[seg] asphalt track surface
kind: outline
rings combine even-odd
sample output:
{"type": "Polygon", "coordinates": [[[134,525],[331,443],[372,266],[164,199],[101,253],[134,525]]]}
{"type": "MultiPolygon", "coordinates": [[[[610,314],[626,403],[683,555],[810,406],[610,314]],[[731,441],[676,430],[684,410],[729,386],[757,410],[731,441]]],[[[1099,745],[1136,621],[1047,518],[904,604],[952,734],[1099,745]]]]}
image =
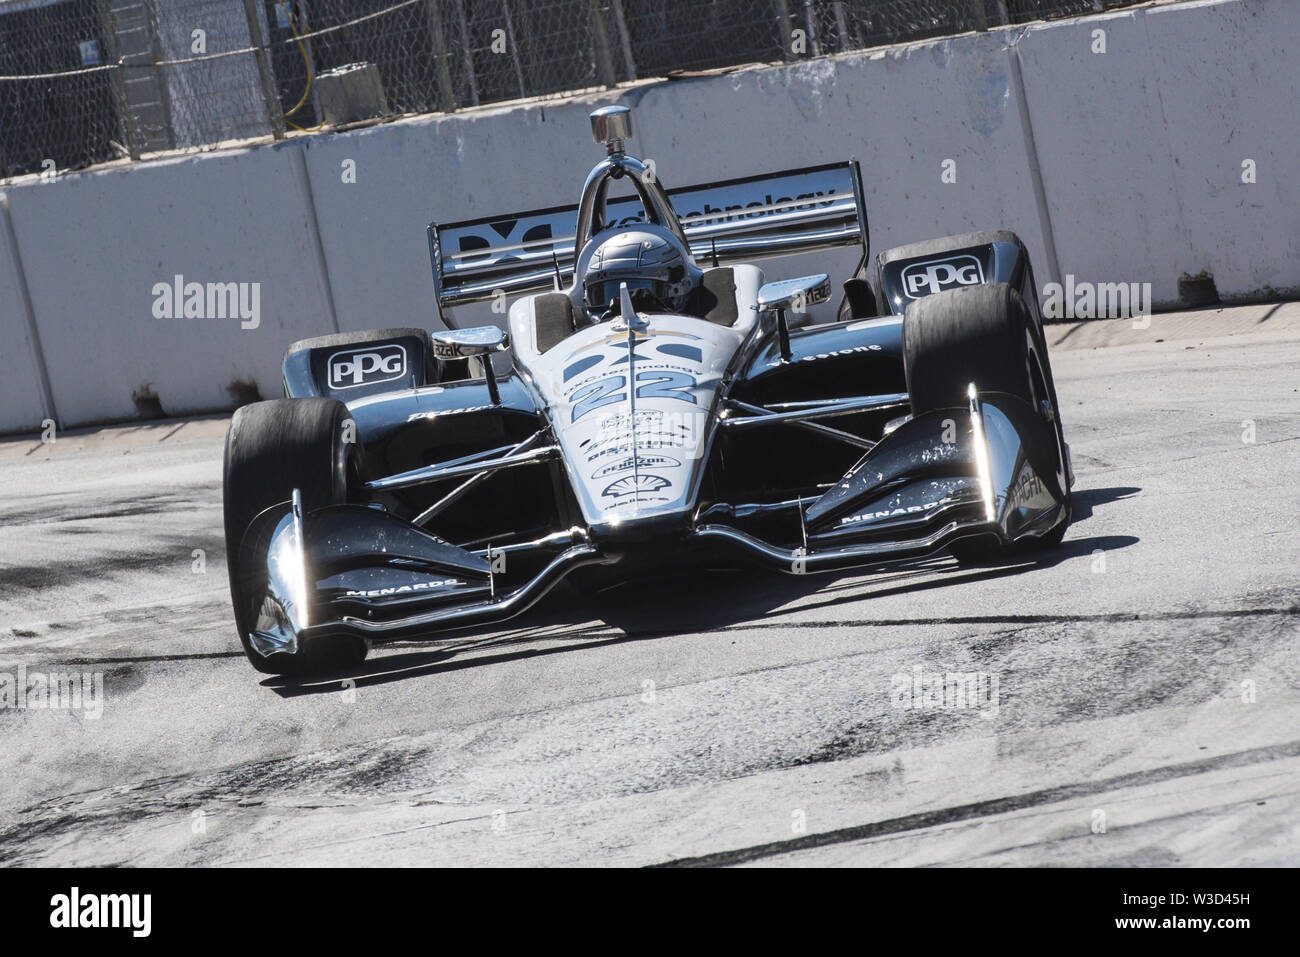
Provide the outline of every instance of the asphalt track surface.
{"type": "Polygon", "coordinates": [[[102,717],[75,710],[0,710],[0,861],[12,864],[241,864],[1272,865],[1300,863],[1300,493],[1300,304],[1158,316],[1145,331],[1121,321],[1051,327],[1052,357],[1077,475],[1075,524],[1060,547],[1028,560],[961,569],[945,555],[880,574],[805,577],[720,573],[630,583],[589,603],[560,590],[524,620],[449,640],[379,648],[351,681],[296,685],[255,673],[242,658],[230,620],[221,537],[220,468],[226,418],[175,420],[65,434],[48,446],[29,436],[0,442],[0,672],[93,672],[104,676],[102,717]],[[893,679],[894,675],[981,672],[990,683],[980,707],[904,707],[893,679]]]}

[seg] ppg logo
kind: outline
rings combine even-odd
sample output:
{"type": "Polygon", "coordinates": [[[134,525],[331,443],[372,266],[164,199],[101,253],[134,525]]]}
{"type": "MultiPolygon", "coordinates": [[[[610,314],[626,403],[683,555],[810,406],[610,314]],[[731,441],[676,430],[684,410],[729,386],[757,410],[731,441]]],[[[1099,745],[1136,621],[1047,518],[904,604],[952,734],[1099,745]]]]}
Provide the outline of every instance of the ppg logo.
{"type": "Polygon", "coordinates": [[[959,286],[976,285],[985,282],[980,261],[973,255],[962,255],[943,259],[912,263],[904,267],[901,276],[907,298],[918,299],[928,295],[959,286]]]}
{"type": "Polygon", "coordinates": [[[346,389],[398,379],[406,375],[406,351],[402,345],[390,344],[336,353],[330,356],[328,362],[329,385],[330,389],[346,389]]]}

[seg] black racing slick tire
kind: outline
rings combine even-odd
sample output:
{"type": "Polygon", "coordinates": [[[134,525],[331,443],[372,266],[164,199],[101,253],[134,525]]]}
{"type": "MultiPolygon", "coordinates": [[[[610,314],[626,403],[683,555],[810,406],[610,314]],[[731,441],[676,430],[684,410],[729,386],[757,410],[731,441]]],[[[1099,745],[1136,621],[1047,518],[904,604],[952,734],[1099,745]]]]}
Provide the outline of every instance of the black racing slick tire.
{"type": "MultiPolygon", "coordinates": [[[[1009,284],[988,284],[945,291],[911,302],[905,311],[902,334],[906,382],[914,416],[937,409],[967,406],[967,386],[973,382],[979,392],[1004,392],[1022,399],[1052,425],[1057,441],[1057,474],[1065,477],[1065,449],[1056,394],[1045,342],[1021,295],[1009,284]]],[[[983,561],[1005,555],[1006,549],[993,538],[968,538],[955,540],[948,548],[961,563],[983,561]]],[[[1069,523],[1068,518],[1043,537],[1026,539],[1016,551],[1058,545],[1069,523]]],[[[1069,509],[1068,482],[1061,482],[1069,509]]]]}
{"type": "Polygon", "coordinates": [[[266,508],[289,501],[295,488],[301,492],[304,511],[353,500],[361,486],[362,467],[359,440],[345,404],[332,398],[313,398],[268,400],[243,406],[234,414],[225,445],[223,491],[226,550],[233,609],[240,640],[248,660],[259,672],[284,675],[304,675],[347,669],[363,661],[369,649],[365,640],[349,636],[328,637],[301,643],[296,654],[263,655],[253,648],[248,637],[260,599],[257,570],[239,567],[240,545],[252,521],[266,508]]]}

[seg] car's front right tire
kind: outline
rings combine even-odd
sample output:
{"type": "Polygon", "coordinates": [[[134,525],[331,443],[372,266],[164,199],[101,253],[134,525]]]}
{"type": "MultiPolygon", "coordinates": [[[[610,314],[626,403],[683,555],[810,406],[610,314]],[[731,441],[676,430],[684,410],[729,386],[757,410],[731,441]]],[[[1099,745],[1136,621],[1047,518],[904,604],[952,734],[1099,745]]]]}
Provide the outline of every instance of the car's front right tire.
{"type": "MultiPolygon", "coordinates": [[[[1057,465],[1067,508],[1066,518],[1044,536],[1024,539],[1015,551],[1058,545],[1069,524],[1069,493],[1064,443],[1055,388],[1043,338],[1020,294],[1008,284],[997,283],[947,290],[909,303],[904,316],[902,336],[906,382],[914,416],[937,409],[966,406],[968,384],[974,383],[979,393],[1003,392],[1021,399],[1051,426],[1056,440],[1057,465]]],[[[983,561],[1005,555],[1007,548],[989,536],[959,539],[951,543],[948,550],[962,563],[983,561]]]]}

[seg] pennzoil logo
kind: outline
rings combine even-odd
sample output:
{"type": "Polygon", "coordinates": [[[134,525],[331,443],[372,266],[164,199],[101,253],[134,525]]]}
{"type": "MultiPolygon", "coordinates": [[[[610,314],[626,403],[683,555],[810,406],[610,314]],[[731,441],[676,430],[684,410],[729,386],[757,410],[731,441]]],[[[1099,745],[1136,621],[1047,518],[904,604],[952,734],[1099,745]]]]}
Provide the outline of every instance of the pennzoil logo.
{"type": "Polygon", "coordinates": [[[328,379],[330,389],[346,389],[399,379],[406,375],[406,349],[398,344],[386,344],[333,353],[328,360],[328,379]]]}
{"type": "Polygon", "coordinates": [[[622,459],[599,468],[591,476],[593,480],[605,477],[621,472],[644,468],[675,468],[681,466],[681,462],[674,458],[661,455],[629,455],[622,459]]]}

